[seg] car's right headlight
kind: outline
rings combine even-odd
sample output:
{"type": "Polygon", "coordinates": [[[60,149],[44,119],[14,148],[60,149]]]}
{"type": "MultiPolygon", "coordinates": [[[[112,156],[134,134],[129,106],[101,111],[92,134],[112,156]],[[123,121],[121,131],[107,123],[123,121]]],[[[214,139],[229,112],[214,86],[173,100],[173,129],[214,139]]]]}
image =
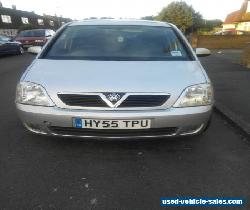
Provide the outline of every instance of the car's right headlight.
{"type": "Polygon", "coordinates": [[[43,106],[54,106],[54,104],[48,95],[45,89],[40,85],[30,82],[21,82],[17,85],[16,96],[16,103],[26,104],[30,105],[43,106]]]}
{"type": "Polygon", "coordinates": [[[213,102],[213,89],[211,85],[212,84],[206,83],[205,84],[201,84],[195,85],[188,87],[183,91],[181,95],[175,103],[173,107],[179,108],[182,107],[187,107],[202,106],[211,105],[213,102]]]}

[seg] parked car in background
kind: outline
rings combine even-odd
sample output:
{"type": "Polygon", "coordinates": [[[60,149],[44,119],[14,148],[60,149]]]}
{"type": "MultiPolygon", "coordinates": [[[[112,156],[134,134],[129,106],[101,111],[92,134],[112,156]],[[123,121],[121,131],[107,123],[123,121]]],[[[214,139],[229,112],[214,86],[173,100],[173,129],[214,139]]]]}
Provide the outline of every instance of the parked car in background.
{"type": "Polygon", "coordinates": [[[2,35],[0,35],[0,55],[7,54],[22,54],[24,53],[24,49],[22,48],[22,44],[20,42],[12,41],[13,40],[9,37],[2,35]]]}
{"type": "Polygon", "coordinates": [[[213,35],[235,35],[235,31],[229,30],[222,30],[224,31],[219,31],[214,33],[213,35]]]}
{"type": "Polygon", "coordinates": [[[32,64],[23,75],[17,87],[16,102],[19,115],[26,128],[34,133],[58,136],[75,136],[73,137],[118,139],[129,138],[143,138],[196,135],[202,133],[209,125],[214,100],[211,82],[197,57],[210,55],[210,51],[203,48],[197,48],[195,53],[181,32],[172,24],[151,21],[101,20],[91,20],[72,23],[64,26],[42,50],[32,64]]]}
{"type": "Polygon", "coordinates": [[[36,29],[32,30],[25,30],[20,32],[15,39],[17,41],[21,42],[23,47],[26,48],[33,46],[43,46],[48,40],[49,39],[53,36],[55,32],[53,30],[49,29],[36,29]]]}
{"type": "Polygon", "coordinates": [[[231,29],[233,30],[225,30],[216,32],[212,35],[250,35],[250,32],[246,31],[237,30],[231,29]]]}

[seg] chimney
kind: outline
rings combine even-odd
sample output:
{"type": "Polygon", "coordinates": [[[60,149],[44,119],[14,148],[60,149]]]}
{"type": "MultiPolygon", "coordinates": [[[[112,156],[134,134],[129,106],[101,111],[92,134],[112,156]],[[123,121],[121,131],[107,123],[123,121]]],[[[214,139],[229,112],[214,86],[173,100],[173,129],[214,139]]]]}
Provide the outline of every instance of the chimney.
{"type": "Polygon", "coordinates": [[[0,2],[0,7],[3,7],[3,5],[1,1],[0,2]]]}
{"type": "Polygon", "coordinates": [[[12,9],[16,10],[16,5],[12,5],[12,9]]]}

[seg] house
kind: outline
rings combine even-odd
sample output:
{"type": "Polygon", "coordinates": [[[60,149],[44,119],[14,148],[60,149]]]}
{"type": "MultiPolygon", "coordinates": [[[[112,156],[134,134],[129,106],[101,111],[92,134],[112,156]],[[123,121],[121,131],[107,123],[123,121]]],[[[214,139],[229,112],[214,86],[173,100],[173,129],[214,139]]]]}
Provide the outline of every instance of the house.
{"type": "Polygon", "coordinates": [[[0,34],[10,36],[16,36],[19,28],[22,26],[26,25],[31,24],[36,27],[43,28],[51,29],[55,30],[65,23],[72,21],[70,20],[72,19],[55,16],[41,15],[36,14],[33,12],[24,11],[20,10],[17,10],[15,6],[13,4],[12,8],[8,8],[2,7],[1,1],[0,3],[0,34]]]}
{"type": "Polygon", "coordinates": [[[223,31],[234,31],[239,34],[239,33],[246,32],[250,32],[250,0],[244,0],[244,1],[240,9],[240,10],[230,13],[226,18],[225,22],[223,24],[223,31]]]}

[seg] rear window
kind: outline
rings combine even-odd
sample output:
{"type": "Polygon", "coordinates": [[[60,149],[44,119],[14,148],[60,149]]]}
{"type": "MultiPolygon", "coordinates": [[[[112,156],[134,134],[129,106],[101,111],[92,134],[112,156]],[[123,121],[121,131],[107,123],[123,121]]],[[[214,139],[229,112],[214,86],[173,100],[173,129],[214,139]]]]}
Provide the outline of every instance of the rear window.
{"type": "Polygon", "coordinates": [[[29,31],[23,31],[18,34],[18,37],[44,37],[45,35],[45,30],[31,30],[29,31]]]}
{"type": "Polygon", "coordinates": [[[179,39],[172,28],[164,27],[138,26],[108,26],[69,26],[48,46],[43,55],[42,58],[72,60],[76,59],[83,60],[190,60],[190,56],[187,51],[184,41],[179,39]]]}

